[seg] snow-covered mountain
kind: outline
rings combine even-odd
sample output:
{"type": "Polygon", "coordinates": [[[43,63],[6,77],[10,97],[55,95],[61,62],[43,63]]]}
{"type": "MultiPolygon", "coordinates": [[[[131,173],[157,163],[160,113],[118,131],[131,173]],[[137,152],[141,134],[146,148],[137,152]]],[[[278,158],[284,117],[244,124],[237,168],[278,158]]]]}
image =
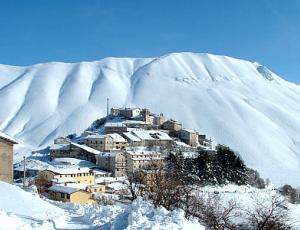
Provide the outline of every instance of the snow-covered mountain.
{"type": "Polygon", "coordinates": [[[193,128],[213,138],[216,142],[226,144],[239,152],[248,165],[259,170],[262,175],[277,183],[290,183],[300,185],[300,86],[287,82],[260,64],[228,57],[205,54],[183,53],[173,53],[157,58],[106,58],[101,61],[76,63],[72,64],[55,62],[23,67],[0,65],[0,130],[12,135],[26,143],[33,146],[44,146],[50,143],[55,137],[75,132],[80,132],[89,126],[95,119],[106,115],[106,98],[109,96],[112,106],[134,106],[147,107],[158,113],[163,112],[166,116],[182,121],[187,128],[193,128]]]}

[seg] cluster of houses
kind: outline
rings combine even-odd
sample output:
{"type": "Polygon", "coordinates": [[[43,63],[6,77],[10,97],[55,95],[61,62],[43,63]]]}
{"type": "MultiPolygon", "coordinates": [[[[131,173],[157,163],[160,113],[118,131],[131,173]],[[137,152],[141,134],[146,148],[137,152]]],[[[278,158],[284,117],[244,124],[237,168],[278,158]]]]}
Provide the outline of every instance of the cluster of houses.
{"type": "Polygon", "coordinates": [[[197,131],[184,128],[180,122],[170,119],[166,119],[163,114],[156,115],[151,113],[148,109],[132,108],[112,108],[110,114],[106,119],[104,125],[97,130],[86,130],[81,136],[70,139],[66,137],[60,137],[54,140],[54,144],[50,148],[50,155],[53,159],[62,158],[75,158],[89,161],[95,164],[95,167],[91,168],[45,170],[38,173],[38,178],[43,178],[40,190],[47,193],[48,197],[55,200],[68,201],[76,203],[91,203],[96,202],[96,198],[104,194],[125,194],[127,189],[124,183],[124,178],[127,174],[140,170],[152,172],[153,167],[160,167],[164,165],[166,157],[161,149],[167,149],[175,145],[182,146],[190,150],[195,150],[199,147],[204,148],[208,150],[212,148],[211,140],[208,140],[205,135],[200,135],[197,131]],[[107,175],[103,176],[106,171],[107,175]],[[97,176],[101,173],[101,177],[97,176]]]}
{"type": "Polygon", "coordinates": [[[110,120],[105,123],[102,133],[90,131],[85,131],[80,137],[73,140],[63,137],[56,138],[54,143],[50,148],[51,157],[55,158],[66,157],[71,157],[90,161],[97,164],[102,169],[111,172],[114,177],[125,176],[127,172],[131,172],[137,169],[145,168],[150,164],[146,161],[153,161],[154,158],[163,161],[164,157],[159,151],[155,151],[154,147],[161,148],[167,148],[175,145],[179,143],[189,149],[194,149],[200,146],[203,148],[212,149],[211,140],[208,140],[205,135],[200,135],[197,131],[183,128],[181,123],[172,119],[166,120],[162,113],[159,115],[151,114],[148,109],[132,108],[111,108],[110,120]]]}
{"type": "MultiPolygon", "coordinates": [[[[76,159],[90,162],[94,166],[90,167],[71,166],[73,167],[56,167],[46,168],[40,167],[36,170],[32,167],[31,176],[36,176],[36,182],[39,192],[54,200],[65,201],[82,204],[87,203],[95,203],[99,197],[104,197],[109,194],[112,195],[122,195],[126,194],[127,188],[124,182],[127,174],[132,173],[138,170],[149,171],[150,177],[153,167],[160,167],[164,165],[166,157],[163,150],[175,147],[183,148],[188,151],[195,151],[199,148],[212,150],[212,142],[203,135],[194,130],[184,128],[180,122],[170,119],[166,119],[162,113],[158,115],[151,113],[148,109],[132,108],[112,108],[104,123],[100,128],[87,130],[78,137],[69,138],[65,137],[60,137],[55,139],[53,144],[50,148],[50,155],[53,160],[60,159],[76,159]]],[[[12,177],[12,172],[9,177],[4,175],[1,164],[3,156],[0,156],[0,181],[4,178],[11,183],[12,177]]],[[[14,140],[9,140],[3,139],[7,146],[11,146],[15,143],[14,140]]],[[[23,166],[15,169],[15,175],[21,175],[23,166]]],[[[0,149],[5,147],[0,136],[0,149]]]]}

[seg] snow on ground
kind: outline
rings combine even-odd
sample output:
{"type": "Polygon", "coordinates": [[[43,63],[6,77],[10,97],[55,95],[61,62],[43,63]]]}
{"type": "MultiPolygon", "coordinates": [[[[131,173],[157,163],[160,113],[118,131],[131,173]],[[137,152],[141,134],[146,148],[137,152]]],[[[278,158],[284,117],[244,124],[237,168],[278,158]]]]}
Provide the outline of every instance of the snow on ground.
{"type": "Polygon", "coordinates": [[[2,182],[0,182],[0,230],[25,230],[38,229],[42,230],[63,229],[138,229],[203,229],[196,220],[185,220],[183,212],[179,210],[170,212],[162,208],[156,209],[149,203],[138,199],[129,205],[118,204],[114,205],[78,205],[53,201],[46,199],[41,199],[38,195],[34,195],[21,189],[19,187],[2,182]]]}
{"type": "Polygon", "coordinates": [[[63,227],[66,229],[98,229],[103,230],[114,229],[118,230],[125,229],[131,230],[132,229],[150,229],[163,229],[167,230],[172,229],[205,229],[195,220],[188,220],[184,218],[184,214],[182,210],[178,210],[170,212],[163,208],[159,208],[155,209],[150,203],[146,202],[139,198],[128,206],[120,204],[114,205],[77,205],[55,202],[60,207],[64,209],[68,209],[70,213],[70,221],[63,227]]]}
{"type": "MultiPolygon", "coordinates": [[[[45,198],[41,199],[39,196],[35,196],[15,186],[0,182],[0,230],[5,230],[18,229],[22,230],[41,229],[45,230],[56,229],[97,229],[101,230],[118,229],[126,229],[130,230],[135,229],[184,229],[206,229],[195,219],[185,220],[183,210],[168,211],[163,208],[154,208],[153,205],[139,198],[131,204],[127,205],[118,202],[114,205],[75,205],[75,204],[52,201],[45,198]]],[[[240,205],[241,209],[254,209],[256,200],[261,200],[268,201],[271,195],[277,194],[275,187],[271,185],[265,189],[258,189],[247,186],[226,185],[219,187],[208,186],[200,189],[200,193],[205,195],[210,194],[219,194],[223,203],[230,200],[236,200],[240,205]]],[[[290,223],[293,224],[293,229],[300,229],[300,205],[289,204],[290,214],[290,223]]]]}
{"type": "MultiPolygon", "coordinates": [[[[210,194],[218,194],[221,199],[223,204],[231,200],[236,201],[239,205],[241,210],[253,210],[257,207],[257,203],[261,203],[270,204],[272,196],[279,196],[279,199],[284,199],[284,197],[280,196],[275,186],[271,184],[264,189],[259,189],[249,186],[238,186],[234,185],[218,186],[207,186],[199,189],[199,194],[204,197],[210,194]]],[[[287,202],[289,211],[288,210],[289,215],[288,222],[292,225],[292,229],[300,229],[300,204],[292,204],[287,202]]],[[[244,219],[244,216],[240,217],[244,219]]]]}
{"type": "Polygon", "coordinates": [[[29,226],[33,225],[33,228],[41,229],[46,226],[53,226],[53,222],[57,226],[65,223],[67,215],[65,211],[41,199],[40,199],[39,195],[34,195],[28,192],[26,192],[20,188],[16,186],[5,183],[0,181],[0,229],[16,229],[16,228],[25,229],[29,226]],[[12,221],[16,224],[15,228],[12,225],[12,221]]]}

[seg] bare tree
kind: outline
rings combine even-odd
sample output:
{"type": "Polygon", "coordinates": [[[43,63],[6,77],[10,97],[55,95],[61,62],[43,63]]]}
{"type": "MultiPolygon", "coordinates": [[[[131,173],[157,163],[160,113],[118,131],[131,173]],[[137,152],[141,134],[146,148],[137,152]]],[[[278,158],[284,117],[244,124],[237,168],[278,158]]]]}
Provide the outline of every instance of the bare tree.
{"type": "Polygon", "coordinates": [[[39,175],[34,181],[34,185],[36,186],[39,193],[42,193],[48,188],[52,185],[51,181],[50,181],[46,178],[47,177],[43,175],[39,175]]]}
{"type": "Polygon", "coordinates": [[[237,218],[241,216],[240,210],[240,206],[234,200],[230,200],[226,202],[222,200],[220,194],[213,194],[199,195],[199,194],[193,198],[192,205],[190,205],[189,214],[196,217],[205,225],[210,229],[218,230],[229,229],[233,230],[234,229],[240,229],[234,221],[237,218]]]}
{"type": "Polygon", "coordinates": [[[115,202],[111,197],[105,196],[98,196],[96,197],[95,198],[95,199],[97,203],[97,204],[106,205],[114,205],[115,203],[115,202]]]}
{"type": "Polygon", "coordinates": [[[254,227],[258,230],[282,230],[291,229],[291,226],[287,223],[288,219],[288,211],[287,204],[284,198],[277,194],[272,196],[269,200],[264,199],[264,200],[256,198],[256,202],[254,211],[252,210],[246,210],[247,215],[247,219],[250,225],[254,227]]]}
{"type": "Polygon", "coordinates": [[[147,175],[140,170],[139,171],[131,172],[127,172],[127,181],[125,182],[127,185],[128,191],[130,192],[131,198],[132,201],[136,199],[139,196],[143,197],[144,195],[145,186],[144,183],[146,176],[147,175]]]}

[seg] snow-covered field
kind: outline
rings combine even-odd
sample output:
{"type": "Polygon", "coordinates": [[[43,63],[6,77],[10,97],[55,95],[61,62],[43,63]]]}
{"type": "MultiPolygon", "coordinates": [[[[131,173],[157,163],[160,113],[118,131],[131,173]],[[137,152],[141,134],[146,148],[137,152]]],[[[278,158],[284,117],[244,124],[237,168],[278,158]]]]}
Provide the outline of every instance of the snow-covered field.
{"type": "Polygon", "coordinates": [[[20,188],[16,186],[5,183],[0,181],[0,230],[13,229],[51,229],[54,223],[56,226],[64,225],[67,217],[67,213],[59,207],[52,205],[45,201],[41,199],[38,194],[34,195],[28,192],[26,192],[20,188]]]}
{"type": "Polygon", "coordinates": [[[155,209],[150,203],[138,199],[131,204],[126,206],[121,204],[104,206],[102,205],[76,205],[69,203],[56,202],[48,200],[42,200],[39,196],[35,196],[15,186],[0,182],[0,230],[23,230],[38,229],[42,230],[63,229],[143,229],[163,229],[167,230],[172,229],[205,229],[195,220],[188,220],[184,218],[184,214],[182,210],[178,210],[170,212],[162,208],[155,209]]]}
{"type": "MultiPolygon", "coordinates": [[[[1,106],[0,117],[1,122],[0,129],[26,143],[20,147],[18,153],[23,153],[37,146],[44,146],[50,143],[54,137],[75,132],[79,133],[90,125],[96,119],[106,114],[106,98],[109,97],[112,106],[136,106],[147,107],[157,113],[163,112],[166,116],[182,121],[187,128],[194,128],[211,137],[218,143],[226,144],[238,151],[249,166],[258,169],[262,176],[277,184],[289,183],[300,186],[300,87],[294,83],[289,83],[259,64],[223,56],[205,54],[183,53],[173,53],[161,57],[140,59],[126,58],[108,58],[93,62],[84,62],[71,64],[54,62],[23,67],[0,65],[0,102],[1,106]]],[[[21,159],[18,154],[16,160],[21,159]]]]}
{"type": "MultiPolygon", "coordinates": [[[[136,199],[132,204],[127,205],[119,203],[112,205],[78,205],[53,201],[40,197],[15,186],[0,182],[0,230],[13,230],[17,229],[22,230],[41,229],[41,230],[64,229],[125,229],[131,230],[134,229],[163,229],[167,230],[172,229],[198,229],[196,230],[206,229],[197,220],[192,218],[188,220],[184,217],[184,213],[182,210],[168,211],[163,208],[154,208],[152,204],[144,201],[140,198],[136,199]]],[[[272,195],[276,194],[275,187],[270,186],[265,189],[258,189],[247,186],[226,185],[221,187],[205,187],[199,190],[204,195],[217,193],[221,199],[221,203],[225,204],[230,200],[234,200],[238,202],[240,210],[254,210],[256,201],[259,200],[268,201],[272,195]]],[[[292,225],[292,229],[296,230],[300,228],[300,223],[299,219],[300,213],[300,205],[288,204],[289,214],[288,221],[292,225]]],[[[239,218],[244,219],[245,215],[239,218]]]]}

